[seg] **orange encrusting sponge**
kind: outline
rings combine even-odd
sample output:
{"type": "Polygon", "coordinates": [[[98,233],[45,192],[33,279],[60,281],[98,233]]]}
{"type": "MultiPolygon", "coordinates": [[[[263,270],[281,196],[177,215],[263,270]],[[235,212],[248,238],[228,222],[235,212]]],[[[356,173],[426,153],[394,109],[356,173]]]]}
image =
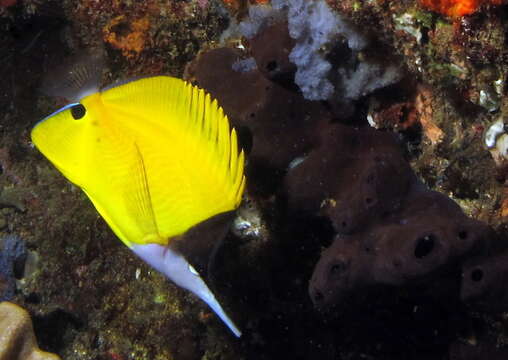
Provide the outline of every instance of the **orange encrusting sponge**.
{"type": "Polygon", "coordinates": [[[477,11],[480,6],[484,3],[489,3],[495,5],[500,5],[502,2],[502,0],[420,0],[420,3],[425,7],[433,11],[452,17],[459,17],[471,14],[477,11]]]}

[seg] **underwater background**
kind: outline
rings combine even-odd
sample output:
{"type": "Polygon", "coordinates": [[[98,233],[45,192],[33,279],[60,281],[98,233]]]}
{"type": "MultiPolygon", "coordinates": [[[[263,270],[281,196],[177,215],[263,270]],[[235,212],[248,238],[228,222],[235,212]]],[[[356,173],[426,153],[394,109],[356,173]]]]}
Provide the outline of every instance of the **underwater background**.
{"type": "Polygon", "coordinates": [[[145,359],[380,359],[508,359],[508,129],[508,2],[504,0],[103,0],[0,0],[0,299],[26,308],[0,304],[0,359],[138,360],[145,359]],[[103,87],[122,80],[164,74],[184,79],[208,91],[224,109],[246,154],[246,192],[227,235],[207,236],[220,244],[206,281],[244,335],[237,339],[200,299],[178,287],[141,260],[118,240],[83,192],[64,178],[32,145],[29,134],[36,123],[69,102],[62,97],[49,96],[41,90],[46,80],[65,82],[65,75],[55,70],[63,61],[84,51],[104,55],[103,87]]]}

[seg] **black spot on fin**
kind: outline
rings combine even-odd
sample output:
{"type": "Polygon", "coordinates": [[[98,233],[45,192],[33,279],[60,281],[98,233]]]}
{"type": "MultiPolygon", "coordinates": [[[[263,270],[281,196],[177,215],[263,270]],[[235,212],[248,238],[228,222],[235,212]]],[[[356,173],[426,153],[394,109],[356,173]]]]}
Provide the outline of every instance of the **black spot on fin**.
{"type": "Polygon", "coordinates": [[[91,94],[98,92],[100,88],[104,66],[104,57],[102,49],[95,49],[76,54],[67,58],[60,64],[49,70],[42,83],[41,92],[49,96],[62,97],[72,102],[77,102],[81,99],[91,94]]]}
{"type": "Polygon", "coordinates": [[[185,258],[198,272],[203,279],[207,278],[217,251],[229,230],[236,211],[229,211],[214,216],[194,226],[182,235],[175,238],[171,241],[169,246],[174,250],[182,254],[185,258]]]}

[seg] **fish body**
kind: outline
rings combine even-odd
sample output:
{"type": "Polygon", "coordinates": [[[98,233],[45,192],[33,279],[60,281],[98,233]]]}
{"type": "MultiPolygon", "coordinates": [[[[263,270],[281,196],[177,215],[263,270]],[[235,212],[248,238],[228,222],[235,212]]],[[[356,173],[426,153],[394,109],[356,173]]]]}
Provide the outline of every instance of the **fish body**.
{"type": "Polygon", "coordinates": [[[243,151],[239,151],[235,130],[230,128],[228,120],[223,111],[204,91],[179,79],[163,76],[135,80],[88,95],[76,103],[68,105],[38,123],[31,132],[33,143],[68,179],[82,189],[117,236],[139,256],[179,285],[191,291],[207,302],[238,337],[240,332],[224,312],[198,273],[180,252],[171,243],[198,224],[219,214],[235,210],[240,203],[245,184],[243,151]]]}

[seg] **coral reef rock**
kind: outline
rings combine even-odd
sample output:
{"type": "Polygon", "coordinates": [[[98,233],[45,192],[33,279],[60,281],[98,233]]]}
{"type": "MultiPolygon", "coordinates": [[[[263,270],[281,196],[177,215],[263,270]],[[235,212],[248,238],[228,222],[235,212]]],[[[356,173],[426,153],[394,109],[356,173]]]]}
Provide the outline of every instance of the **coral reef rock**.
{"type": "Polygon", "coordinates": [[[485,4],[500,5],[502,0],[420,0],[420,3],[425,7],[433,11],[452,17],[459,17],[475,13],[482,4],[487,3],[485,4]]]}
{"type": "Polygon", "coordinates": [[[267,192],[266,188],[273,189],[274,185],[260,184],[264,181],[280,177],[292,160],[306,153],[313,145],[315,140],[317,124],[327,120],[327,113],[323,104],[304,100],[297,94],[267,79],[258,68],[242,72],[233,70],[233,65],[243,57],[239,50],[227,48],[219,48],[201,54],[188,70],[189,76],[200,86],[212,94],[221,104],[235,128],[239,129],[241,146],[245,148],[246,137],[241,135],[246,132],[249,136],[252,147],[249,156],[249,164],[246,175],[256,173],[255,179],[247,184],[251,191],[267,192]],[[258,175],[261,173],[270,174],[264,177],[258,175]]]}
{"type": "Polygon", "coordinates": [[[443,194],[429,190],[419,181],[406,161],[393,135],[371,129],[355,129],[340,125],[333,125],[320,134],[320,146],[312,151],[303,162],[288,171],[285,181],[285,191],[290,212],[303,211],[311,216],[319,215],[328,217],[338,234],[334,242],[322,255],[314,271],[309,286],[309,293],[316,307],[326,308],[373,288],[381,286],[410,286],[414,284],[433,286],[442,279],[452,277],[457,286],[445,295],[457,300],[491,309],[506,309],[507,293],[502,281],[507,275],[506,247],[496,239],[492,230],[484,223],[467,217],[455,202],[443,194]]]}
{"type": "Polygon", "coordinates": [[[56,360],[60,359],[57,355],[45,352],[40,350],[36,341],[32,325],[28,312],[13,303],[3,302],[0,305],[0,360],[56,360]]]}
{"type": "Polygon", "coordinates": [[[338,235],[332,245],[322,255],[314,271],[309,287],[311,297],[317,307],[322,308],[339,303],[345,299],[370,287],[385,285],[401,286],[425,283],[432,285],[451,274],[457,274],[456,281],[460,281],[460,268],[458,264],[472,254],[476,255],[487,250],[489,232],[487,226],[464,215],[459,206],[442,194],[428,190],[421,186],[416,186],[403,201],[401,208],[394,213],[386,215],[382,221],[372,223],[350,235],[338,235]]]}
{"type": "Polygon", "coordinates": [[[457,341],[450,346],[449,355],[448,360],[481,360],[485,359],[494,360],[503,360],[508,358],[508,350],[506,347],[502,347],[497,344],[491,342],[485,341],[480,341],[476,344],[469,344],[457,341]]]}
{"type": "MultiPolygon", "coordinates": [[[[342,45],[348,47],[351,53],[369,46],[369,41],[344,19],[330,18],[325,4],[314,2],[305,4],[298,1],[274,1],[272,10],[264,5],[257,11],[249,10],[250,18],[240,24],[248,40],[248,49],[217,48],[202,52],[187,69],[187,77],[218,99],[235,127],[250,134],[247,172],[249,193],[254,196],[275,196],[288,219],[327,218],[337,235],[334,242],[322,255],[315,269],[309,285],[309,293],[316,307],[322,309],[352,298],[371,289],[382,287],[440,286],[448,290],[435,295],[469,303],[469,295],[460,296],[460,292],[482,295],[494,291],[485,283],[472,281],[470,276],[462,276],[472,258],[488,260],[492,256],[493,231],[483,223],[467,217],[456,203],[445,195],[426,188],[414,173],[402,150],[398,135],[366,126],[354,127],[336,123],[337,119],[343,119],[333,101],[317,102],[307,100],[324,97],[308,96],[298,81],[298,72],[302,70],[293,58],[295,49],[307,42],[300,39],[295,27],[302,31],[302,36],[326,30],[327,24],[340,22],[342,45]],[[294,12],[305,14],[310,13],[324,21],[302,21],[298,24],[289,15],[294,12]],[[286,14],[283,18],[274,9],[286,14]],[[443,282],[456,284],[449,287],[443,282]]],[[[350,80],[335,88],[336,94],[347,93],[344,99],[351,103],[372,92],[397,80],[399,75],[394,65],[383,67],[378,62],[375,66],[366,58],[353,60],[354,82],[347,74],[352,60],[346,57],[335,70],[350,80]],[[376,85],[367,80],[371,77],[376,85]],[[387,75],[391,81],[383,80],[387,75]]],[[[327,42],[340,43],[336,35],[325,38],[327,42]]],[[[245,137],[240,136],[241,144],[245,145],[245,137]]]]}
{"type": "Polygon", "coordinates": [[[11,300],[14,296],[16,288],[16,278],[21,277],[27,255],[25,243],[21,238],[15,235],[9,235],[0,240],[0,301],[4,301],[11,300]]]}
{"type": "Polygon", "coordinates": [[[290,212],[304,211],[311,213],[321,212],[329,217],[338,232],[349,233],[365,223],[395,210],[400,204],[414,179],[409,164],[405,161],[393,134],[380,132],[370,128],[360,130],[337,124],[326,128],[321,134],[320,147],[311,152],[301,164],[290,169],[285,180],[289,208],[290,212]]]}
{"type": "MultiPolygon", "coordinates": [[[[324,0],[272,0],[272,8],[266,5],[250,6],[249,17],[240,23],[239,32],[248,39],[267,38],[275,32],[273,27],[287,24],[287,31],[280,32],[264,46],[280,51],[280,55],[286,55],[295,70],[294,81],[306,100],[328,100],[344,104],[350,103],[376,90],[398,82],[401,77],[401,72],[396,64],[380,60],[368,55],[369,39],[343,15],[333,12],[324,0]],[[288,38],[279,43],[276,38],[287,36],[288,38]]],[[[269,68],[276,69],[276,64],[288,62],[286,60],[277,63],[269,62],[269,68]]],[[[264,65],[257,60],[260,68],[264,65]]],[[[253,52],[260,53],[254,47],[253,52]]]]}
{"type": "Polygon", "coordinates": [[[493,255],[489,257],[482,257],[474,258],[463,265],[463,278],[460,297],[466,303],[474,304],[476,308],[480,308],[484,310],[506,311],[508,299],[508,290],[505,285],[508,280],[508,253],[501,253],[493,255]]]}

